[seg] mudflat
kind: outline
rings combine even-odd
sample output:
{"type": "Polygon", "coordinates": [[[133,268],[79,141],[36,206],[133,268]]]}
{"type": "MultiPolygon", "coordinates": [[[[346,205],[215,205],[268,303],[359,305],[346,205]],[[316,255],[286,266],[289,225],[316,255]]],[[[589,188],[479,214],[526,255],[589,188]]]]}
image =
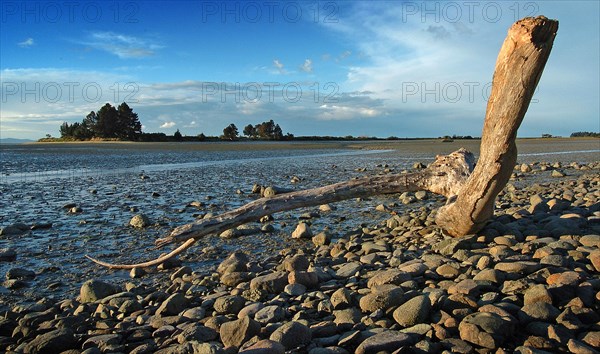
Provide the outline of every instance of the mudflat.
{"type": "Polygon", "coordinates": [[[600,139],[519,139],[519,162],[508,185],[497,199],[494,217],[481,232],[461,238],[449,238],[435,224],[433,217],[445,198],[423,192],[378,196],[281,213],[220,234],[207,236],[179,258],[156,267],[119,272],[98,267],[84,258],[84,254],[118,263],[144,261],[164,251],[153,249],[153,241],[179,225],[237,208],[258,198],[253,185],[305,189],[363,176],[410,171],[416,162],[428,163],[435,156],[464,147],[477,153],[479,141],[466,139],[444,144],[438,140],[294,143],[108,143],[38,144],[3,148],[2,155],[17,178],[0,183],[0,272],[6,279],[0,287],[0,350],[19,352],[162,352],[225,352],[258,349],[271,353],[366,353],[410,347],[423,352],[472,352],[498,349],[517,352],[551,351],[594,352],[599,346],[600,280],[600,139]],[[35,173],[49,167],[80,166],[65,173],[35,173]],[[139,169],[139,165],[153,162],[154,170],[139,169]]]}

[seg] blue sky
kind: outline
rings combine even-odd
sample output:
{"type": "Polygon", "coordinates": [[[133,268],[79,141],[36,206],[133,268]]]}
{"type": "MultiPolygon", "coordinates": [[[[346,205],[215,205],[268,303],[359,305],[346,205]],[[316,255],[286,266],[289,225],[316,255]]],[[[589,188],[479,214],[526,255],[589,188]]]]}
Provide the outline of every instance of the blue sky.
{"type": "Polygon", "coordinates": [[[49,134],[57,136],[60,123],[81,121],[87,114],[108,102],[115,104],[125,101],[138,113],[145,132],[173,133],[177,128],[185,135],[219,135],[230,122],[240,127],[272,119],[281,125],[284,131],[299,135],[434,137],[445,135],[480,135],[496,56],[512,22],[528,15],[543,15],[561,22],[553,50],[531,105],[519,132],[519,136],[539,136],[543,133],[566,136],[575,131],[600,131],[600,86],[599,1],[425,1],[284,1],[225,2],[207,1],[68,1],[36,2],[2,1],[0,25],[0,138],[39,138],[49,134]]]}

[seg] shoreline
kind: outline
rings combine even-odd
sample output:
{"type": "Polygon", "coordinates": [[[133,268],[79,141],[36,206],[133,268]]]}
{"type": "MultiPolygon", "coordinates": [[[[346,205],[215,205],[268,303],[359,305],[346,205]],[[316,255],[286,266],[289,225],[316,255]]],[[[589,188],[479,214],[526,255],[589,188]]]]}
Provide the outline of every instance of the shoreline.
{"type": "MultiPolygon", "coordinates": [[[[24,145],[37,146],[46,145],[50,146],[55,145],[113,145],[117,146],[121,145],[136,146],[163,146],[168,148],[177,146],[186,147],[220,145],[234,147],[242,145],[260,145],[288,147],[301,146],[322,146],[341,145],[345,146],[349,145],[368,146],[376,144],[391,145],[391,146],[418,143],[438,143],[441,145],[459,145],[464,144],[468,145],[481,144],[481,138],[463,139],[457,139],[447,142],[440,138],[409,138],[387,139],[325,139],[300,139],[285,141],[253,140],[247,139],[235,141],[229,141],[217,140],[213,141],[151,142],[127,141],[105,141],[101,140],[91,141],[33,141],[15,144],[2,144],[5,145],[24,145]]],[[[530,137],[516,138],[517,145],[532,142],[538,143],[557,144],[580,143],[587,142],[600,147],[600,138],[592,137],[558,137],[550,138],[530,137]]]]}

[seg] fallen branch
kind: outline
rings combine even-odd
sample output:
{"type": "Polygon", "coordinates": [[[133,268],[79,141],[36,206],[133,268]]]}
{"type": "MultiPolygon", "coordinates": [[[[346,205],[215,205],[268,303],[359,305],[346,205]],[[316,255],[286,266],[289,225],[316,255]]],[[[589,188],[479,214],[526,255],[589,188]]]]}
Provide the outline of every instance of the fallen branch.
{"type": "Polygon", "coordinates": [[[219,233],[246,223],[259,220],[263,216],[304,207],[315,206],[355,198],[376,195],[425,190],[451,198],[457,195],[474,167],[474,156],[463,148],[449,155],[436,157],[436,161],[426,169],[415,173],[386,175],[357,179],[313,189],[282,194],[271,197],[261,198],[232,211],[204,220],[204,219],[175,228],[168,237],[156,240],[156,244],[159,248],[171,243],[185,242],[168,254],[152,261],[131,265],[106,263],[87,256],[91,260],[106,267],[118,269],[127,269],[157,265],[174,256],[184,251],[200,238],[207,235],[219,233]]]}
{"type": "Polygon", "coordinates": [[[551,50],[559,23],[541,16],[536,18],[526,18],[516,22],[510,29],[498,57],[482,135],[480,158],[475,168],[473,155],[463,149],[446,156],[438,156],[433,164],[421,172],[370,177],[348,181],[309,190],[293,192],[260,199],[234,210],[206,220],[202,220],[175,228],[169,236],[156,241],[157,248],[172,243],[184,243],[166,255],[152,261],[135,264],[113,264],[100,261],[87,256],[92,261],[109,268],[127,269],[157,265],[189,248],[201,237],[221,232],[274,213],[361,197],[421,190],[425,190],[448,197],[448,204],[440,209],[436,220],[437,224],[453,236],[459,236],[478,231],[493,214],[494,201],[498,194],[505,186],[516,163],[516,132],[525,114],[551,50]]]}

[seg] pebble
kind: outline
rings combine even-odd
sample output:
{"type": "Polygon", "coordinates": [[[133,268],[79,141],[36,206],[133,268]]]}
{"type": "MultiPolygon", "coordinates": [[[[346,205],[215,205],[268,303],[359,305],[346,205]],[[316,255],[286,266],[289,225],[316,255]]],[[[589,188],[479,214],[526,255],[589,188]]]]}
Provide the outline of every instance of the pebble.
{"type": "Polygon", "coordinates": [[[244,307],[245,303],[245,299],[240,296],[233,295],[227,296],[220,297],[216,299],[213,305],[214,310],[219,314],[232,314],[237,315],[240,310],[244,307]]]}
{"type": "Polygon", "coordinates": [[[507,338],[513,335],[514,329],[513,324],[509,321],[494,313],[484,312],[480,312],[468,315],[460,322],[459,327],[460,338],[468,342],[484,348],[494,349],[503,345],[507,338]]]}
{"type": "Polygon", "coordinates": [[[26,225],[22,223],[14,223],[16,224],[9,225],[0,229],[0,236],[14,236],[21,235],[27,232],[30,228],[26,225]]]}
{"type": "Polygon", "coordinates": [[[175,293],[163,301],[156,311],[156,316],[171,316],[176,315],[185,310],[186,306],[188,302],[184,295],[180,293],[175,293]]]}
{"type": "Polygon", "coordinates": [[[393,352],[403,347],[407,347],[415,343],[415,337],[408,334],[397,331],[384,331],[384,332],[373,335],[363,341],[357,348],[355,352],[357,354],[364,354],[384,352],[393,352]]]}
{"type": "Polygon", "coordinates": [[[410,274],[396,269],[388,269],[386,270],[379,271],[369,278],[367,285],[367,287],[372,289],[379,286],[386,284],[390,284],[399,285],[411,279],[410,274]]]}
{"type": "Polygon", "coordinates": [[[545,303],[552,304],[553,300],[552,299],[552,295],[544,284],[535,284],[525,291],[523,303],[526,305],[531,305],[537,303],[545,303]]]}
{"type": "Polygon", "coordinates": [[[15,250],[11,248],[3,248],[1,249],[0,250],[0,262],[11,262],[16,260],[17,256],[17,254],[15,250]]]}
{"type": "Polygon", "coordinates": [[[56,329],[40,335],[34,338],[24,346],[23,351],[25,353],[59,353],[67,350],[76,348],[77,344],[74,334],[70,329],[56,329]]]}
{"type": "Polygon", "coordinates": [[[94,302],[101,299],[114,294],[118,292],[118,288],[111,284],[98,280],[89,280],[84,283],[81,287],[80,292],[80,301],[83,303],[94,302]]]}
{"type": "Polygon", "coordinates": [[[250,289],[259,290],[263,290],[269,293],[273,294],[277,294],[282,292],[288,283],[288,272],[275,272],[265,275],[256,277],[251,280],[250,285],[250,289]]]}
{"type": "Polygon", "coordinates": [[[254,319],[263,325],[269,323],[274,323],[282,321],[285,317],[286,313],[282,307],[278,305],[269,305],[271,306],[266,306],[259,310],[254,314],[254,319]]]}
{"type": "Polygon", "coordinates": [[[20,268],[12,268],[6,272],[6,279],[11,280],[16,280],[31,279],[35,278],[36,275],[34,271],[26,269],[20,268]]]}
{"type": "Polygon", "coordinates": [[[431,303],[429,297],[426,295],[419,295],[407,301],[398,307],[393,313],[394,320],[402,327],[410,327],[420,323],[424,323],[428,318],[431,307],[431,303]]]}
{"type": "Polygon", "coordinates": [[[318,275],[316,272],[298,271],[291,271],[288,275],[288,283],[291,285],[297,284],[302,285],[306,288],[310,288],[310,289],[318,287],[319,281],[318,275]]]}
{"type": "Polygon", "coordinates": [[[332,240],[331,234],[327,232],[321,232],[311,238],[314,245],[318,247],[318,246],[329,245],[331,242],[331,238],[332,240]]]}
{"type": "Polygon", "coordinates": [[[291,236],[294,239],[299,239],[310,238],[313,236],[310,228],[307,223],[303,222],[299,223],[294,231],[291,236]]]}
{"type": "Polygon", "coordinates": [[[404,292],[400,287],[389,284],[380,286],[375,289],[372,289],[372,292],[362,297],[359,302],[361,311],[366,313],[373,312],[377,310],[382,310],[386,311],[401,304],[403,299],[404,292]]]}
{"type": "Polygon", "coordinates": [[[305,325],[299,322],[295,321],[291,321],[284,324],[275,330],[271,335],[269,339],[273,341],[277,342],[283,345],[286,350],[292,350],[296,348],[304,346],[309,344],[311,340],[311,332],[309,328],[305,325]]]}
{"type": "MultiPolygon", "coordinates": [[[[459,238],[446,237],[434,227],[431,204],[438,203],[431,193],[406,193],[402,199],[412,199],[409,206],[379,198],[363,210],[373,216],[374,205],[382,205],[393,217],[340,234],[332,225],[322,226],[323,221],[334,214],[332,206],[319,208],[324,215],[308,210],[297,227],[311,233],[293,241],[295,247],[276,251],[263,260],[229,240],[231,248],[207,247],[199,255],[211,263],[200,269],[190,265],[188,255],[166,267],[133,269],[124,288],[96,278],[81,283],[79,299],[59,300],[48,298],[9,308],[0,319],[0,350],[12,352],[100,353],[104,352],[159,353],[189,352],[194,353],[373,353],[384,352],[531,353],[554,352],[597,353],[600,346],[600,281],[600,227],[595,218],[600,219],[600,179],[597,174],[577,177],[576,166],[560,165],[565,178],[549,179],[552,172],[541,169],[552,164],[529,163],[516,168],[523,178],[547,178],[543,183],[521,186],[519,177],[500,194],[494,218],[480,233],[459,238]],[[155,274],[161,274],[165,282],[155,282],[155,274]],[[313,236],[310,228],[324,230],[313,236]]],[[[3,291],[27,294],[34,291],[47,270],[9,268],[3,291]]],[[[0,262],[15,262],[16,250],[1,249],[0,262]]],[[[25,224],[13,226],[23,234],[39,232],[25,224]]],[[[251,224],[233,230],[253,230],[258,237],[268,237],[251,224]]],[[[216,209],[221,206],[200,203],[194,209],[216,209]]],[[[19,260],[26,258],[28,250],[19,250],[19,260]]],[[[272,225],[273,219],[268,217],[263,225],[272,225]]],[[[587,168],[600,168],[598,163],[587,168]]]]}
{"type": "Polygon", "coordinates": [[[331,303],[335,309],[341,309],[349,307],[353,304],[353,295],[348,289],[344,288],[340,288],[332,294],[330,299],[331,303]]]}
{"type": "Polygon", "coordinates": [[[220,339],[225,347],[239,347],[260,332],[261,325],[253,319],[247,316],[240,319],[223,323],[220,327],[219,334],[220,332],[220,339]]]}
{"type": "Polygon", "coordinates": [[[336,277],[341,278],[348,278],[353,276],[362,269],[363,265],[358,262],[350,262],[341,266],[336,272],[336,277]]]}
{"type": "Polygon", "coordinates": [[[239,353],[256,354],[285,354],[285,347],[278,342],[267,339],[263,339],[251,345],[240,350],[239,353]]]}
{"type": "Polygon", "coordinates": [[[137,228],[144,228],[150,226],[151,223],[149,218],[144,214],[138,214],[134,216],[133,216],[129,223],[132,227],[137,228]]]}

